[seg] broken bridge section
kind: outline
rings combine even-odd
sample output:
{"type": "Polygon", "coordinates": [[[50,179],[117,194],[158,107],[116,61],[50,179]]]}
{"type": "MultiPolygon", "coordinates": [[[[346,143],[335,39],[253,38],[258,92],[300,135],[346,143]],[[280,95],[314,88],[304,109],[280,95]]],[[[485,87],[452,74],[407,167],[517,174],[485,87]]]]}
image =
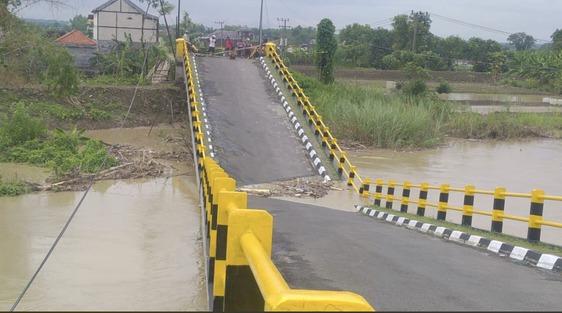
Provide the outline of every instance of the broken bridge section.
{"type": "Polygon", "coordinates": [[[197,61],[201,86],[207,107],[207,115],[211,130],[212,145],[216,153],[216,157],[225,170],[238,180],[241,185],[257,184],[318,175],[307,157],[306,151],[297,137],[271,85],[266,79],[256,60],[240,59],[233,60],[221,57],[198,57],[197,61]]]}

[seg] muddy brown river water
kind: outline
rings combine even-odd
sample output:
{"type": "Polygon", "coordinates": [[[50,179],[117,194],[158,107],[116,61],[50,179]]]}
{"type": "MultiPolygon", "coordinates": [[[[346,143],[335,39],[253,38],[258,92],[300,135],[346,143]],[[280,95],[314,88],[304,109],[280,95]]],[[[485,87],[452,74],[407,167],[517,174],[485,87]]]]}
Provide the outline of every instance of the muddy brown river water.
{"type": "MultiPolygon", "coordinates": [[[[178,176],[172,178],[108,181],[99,182],[95,185],[59,244],[17,309],[22,310],[205,310],[207,306],[204,279],[204,271],[197,190],[192,176],[178,176]]],[[[37,193],[14,197],[0,197],[0,310],[8,310],[39,264],[82,194],[81,192],[61,192],[57,193],[37,193]]]]}

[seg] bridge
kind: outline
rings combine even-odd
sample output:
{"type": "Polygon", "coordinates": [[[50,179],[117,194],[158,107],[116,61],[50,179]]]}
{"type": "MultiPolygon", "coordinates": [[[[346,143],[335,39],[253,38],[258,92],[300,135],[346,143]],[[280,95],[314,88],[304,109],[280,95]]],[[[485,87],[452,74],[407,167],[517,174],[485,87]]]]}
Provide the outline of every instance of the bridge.
{"type": "MultiPolygon", "coordinates": [[[[535,267],[525,266],[512,261],[513,257],[501,257],[485,249],[473,249],[394,226],[397,222],[438,232],[438,227],[382,212],[382,216],[393,224],[372,217],[379,214],[373,208],[381,207],[399,212],[413,210],[422,217],[430,207],[437,210],[437,219],[444,221],[449,211],[462,214],[462,225],[471,227],[473,215],[490,217],[490,230],[501,233],[504,221],[525,222],[528,226],[527,240],[534,242],[540,241],[542,227],[561,228],[562,224],[542,218],[544,201],[562,201],[561,197],[546,195],[540,189],[527,193],[513,193],[499,187],[495,190],[478,190],[474,186],[456,187],[387,180],[362,178],[305,93],[278,55],[274,44],[266,43],[264,58],[231,60],[220,57],[197,57],[183,39],[177,39],[177,51],[182,60],[200,193],[202,213],[202,230],[207,240],[206,250],[209,305],[213,311],[316,310],[523,310],[558,309],[562,307],[561,258],[549,255],[539,256],[534,262],[535,267]],[[339,210],[318,205],[248,195],[241,186],[287,180],[301,177],[314,177],[325,182],[341,179],[356,196],[355,202],[339,210]],[[510,198],[529,200],[529,216],[517,216],[509,213],[505,201],[510,198]],[[475,207],[475,195],[490,197],[495,203],[489,211],[475,207]],[[456,193],[461,195],[463,206],[455,206],[448,198],[456,193]],[[355,211],[351,210],[354,204],[372,205],[355,211]]],[[[524,251],[519,259],[524,262],[531,258],[532,251],[524,251]]],[[[498,249],[506,253],[504,244],[500,243],[498,249]]],[[[516,253],[513,245],[506,255],[516,253]]]]}

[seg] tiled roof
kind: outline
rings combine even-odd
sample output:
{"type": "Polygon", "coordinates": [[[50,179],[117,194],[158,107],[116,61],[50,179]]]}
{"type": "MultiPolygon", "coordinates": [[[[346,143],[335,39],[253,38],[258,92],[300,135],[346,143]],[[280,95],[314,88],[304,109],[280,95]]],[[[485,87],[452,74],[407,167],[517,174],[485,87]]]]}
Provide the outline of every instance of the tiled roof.
{"type": "Polygon", "coordinates": [[[65,45],[77,45],[90,46],[94,46],[96,45],[96,41],[87,37],[87,36],[78,30],[73,30],[69,32],[56,39],[55,41],[60,44],[65,45]]]}

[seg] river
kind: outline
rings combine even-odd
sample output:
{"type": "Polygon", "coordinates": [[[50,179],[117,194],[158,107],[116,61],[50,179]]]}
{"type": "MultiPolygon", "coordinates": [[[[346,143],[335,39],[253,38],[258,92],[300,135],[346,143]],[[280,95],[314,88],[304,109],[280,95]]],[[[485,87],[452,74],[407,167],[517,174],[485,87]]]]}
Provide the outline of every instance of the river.
{"type": "MultiPolygon", "coordinates": [[[[207,309],[197,189],[194,178],[190,176],[178,176],[170,178],[106,181],[96,183],[64,236],[17,309],[22,310],[202,310],[207,309]]],[[[0,310],[8,310],[43,258],[83,192],[60,192],[56,193],[36,193],[15,197],[0,198],[0,260],[0,310]]]]}
{"type": "MultiPolygon", "coordinates": [[[[462,188],[470,183],[478,189],[492,190],[496,187],[503,187],[512,192],[530,193],[533,188],[543,189],[549,195],[562,195],[562,140],[485,141],[451,140],[446,146],[435,149],[410,152],[399,152],[387,150],[366,150],[351,154],[351,158],[362,176],[374,179],[379,178],[387,180],[392,179],[400,182],[409,181],[415,183],[427,182],[434,185],[445,184],[462,188]]],[[[529,200],[509,198],[506,202],[506,213],[524,216],[529,216],[529,200]]],[[[544,218],[562,223],[562,202],[547,202],[545,203],[544,218]]],[[[527,226],[525,223],[505,220],[504,225],[504,232],[521,237],[526,237],[527,226]]],[[[544,226],[542,237],[543,241],[562,245],[562,230],[544,226]]],[[[476,195],[475,200],[475,209],[491,211],[493,197],[476,195]]],[[[484,216],[475,216],[472,223],[476,227],[489,230],[491,218],[484,216]]],[[[462,207],[463,195],[459,193],[451,193],[449,203],[456,207],[462,207]]],[[[450,211],[446,214],[448,220],[456,223],[460,223],[461,213],[450,211]]],[[[435,203],[438,199],[438,191],[431,191],[429,199],[435,203]]],[[[427,209],[427,214],[435,216],[435,209],[427,209]]],[[[410,205],[409,212],[416,213],[415,205],[410,205]]],[[[396,194],[401,196],[401,188],[398,188],[396,194]]],[[[418,196],[418,191],[414,189],[412,195],[418,196]]],[[[395,203],[395,208],[399,208],[399,203],[395,203]]]]}

